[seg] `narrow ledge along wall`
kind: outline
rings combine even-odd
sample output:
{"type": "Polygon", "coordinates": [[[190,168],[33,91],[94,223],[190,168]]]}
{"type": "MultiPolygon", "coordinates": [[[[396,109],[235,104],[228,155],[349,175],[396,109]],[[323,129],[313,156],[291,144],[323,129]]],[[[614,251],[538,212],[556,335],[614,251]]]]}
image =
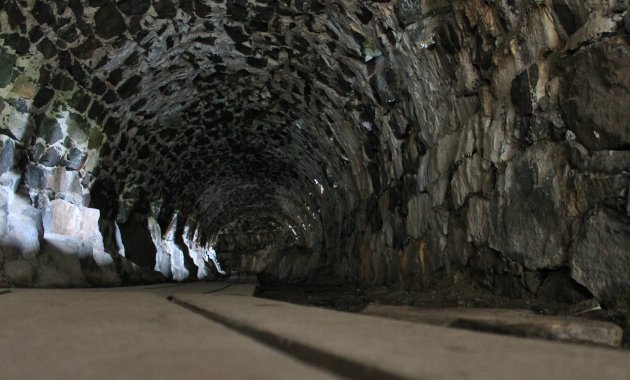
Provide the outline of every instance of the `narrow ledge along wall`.
{"type": "Polygon", "coordinates": [[[117,285],[124,281],[157,281],[156,271],[178,280],[212,273],[210,249],[219,237],[239,232],[237,242],[222,241],[227,248],[263,240],[269,231],[277,231],[272,247],[256,258],[232,262],[287,282],[322,283],[338,280],[413,289],[425,286],[433,278],[464,271],[478,275],[486,285],[507,296],[534,292],[555,273],[566,273],[608,306],[630,303],[630,62],[628,1],[616,0],[409,0],[349,1],[71,0],[67,1],[1,0],[0,5],[0,274],[19,286],[117,285]]]}

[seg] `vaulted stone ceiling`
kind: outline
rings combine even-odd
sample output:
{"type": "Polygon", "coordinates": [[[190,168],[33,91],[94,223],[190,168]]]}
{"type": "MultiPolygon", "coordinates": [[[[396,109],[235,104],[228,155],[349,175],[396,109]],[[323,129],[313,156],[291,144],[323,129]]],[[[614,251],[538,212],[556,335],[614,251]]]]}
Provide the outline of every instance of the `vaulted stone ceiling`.
{"type": "Polygon", "coordinates": [[[138,223],[158,247],[147,250],[159,256],[161,237],[179,246],[184,229],[198,245],[222,235],[267,233],[270,219],[285,229],[278,232],[278,242],[305,254],[275,256],[265,269],[288,281],[321,280],[320,272],[339,279],[409,287],[426,286],[431,278],[466,271],[501,293],[535,293],[549,270],[562,268],[597,297],[613,302],[630,297],[630,284],[620,268],[629,267],[623,253],[628,242],[630,132],[627,127],[629,90],[628,6],[625,1],[591,0],[454,1],[438,0],[346,1],[250,0],[6,0],[0,1],[0,81],[3,157],[0,173],[18,173],[1,183],[30,196],[32,207],[48,211],[47,201],[60,200],[100,209],[100,225],[107,253],[116,259],[118,224],[127,246],[138,233],[129,223],[138,223]],[[59,186],[60,168],[77,182],[72,191],[59,186]],[[605,252],[596,242],[614,235],[605,252]],[[611,289],[621,286],[625,295],[611,295],[611,289]],[[299,238],[287,244],[293,230],[299,238]]]}
{"type": "MultiPolygon", "coordinates": [[[[319,223],[319,216],[304,211],[304,207],[319,209],[323,192],[342,187],[340,194],[353,191],[352,175],[343,172],[343,153],[331,137],[330,124],[339,120],[344,96],[350,96],[353,72],[347,68],[347,78],[341,76],[336,58],[345,56],[333,35],[326,34],[325,7],[319,3],[290,5],[282,2],[174,2],[166,0],[152,3],[148,1],[31,2],[32,8],[15,6],[20,3],[7,2],[7,20],[16,20],[16,31],[26,32],[30,21],[40,25],[28,31],[31,42],[44,57],[44,69],[52,83],[37,95],[42,106],[55,93],[67,95],[73,118],[82,123],[85,116],[101,125],[106,137],[100,150],[99,168],[115,183],[123,203],[131,208],[140,198],[153,201],[163,198],[167,207],[195,216],[210,227],[245,207],[274,208],[289,215],[294,224],[319,223]]],[[[7,39],[30,45],[17,33],[11,33],[7,39]]],[[[343,201],[343,195],[330,195],[336,202],[343,201]]],[[[356,47],[356,61],[361,59],[360,47],[356,47]]]]}

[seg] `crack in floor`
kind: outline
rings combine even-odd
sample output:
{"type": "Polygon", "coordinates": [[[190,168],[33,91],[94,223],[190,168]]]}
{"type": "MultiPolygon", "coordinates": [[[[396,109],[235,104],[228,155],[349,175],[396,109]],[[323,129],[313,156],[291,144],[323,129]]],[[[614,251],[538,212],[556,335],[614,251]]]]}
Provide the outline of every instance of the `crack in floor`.
{"type": "Polygon", "coordinates": [[[348,379],[361,380],[368,378],[382,380],[408,380],[407,378],[366,364],[332,354],[316,347],[292,340],[287,338],[231,319],[201,308],[172,296],[168,296],[167,300],[185,309],[212,321],[217,322],[230,329],[286,354],[305,363],[318,367],[348,379]]]}
{"type": "Polygon", "coordinates": [[[224,290],[232,286],[232,284],[228,284],[220,288],[211,290],[209,291],[204,292],[203,294],[210,294],[219,292],[224,290]]]}
{"type": "Polygon", "coordinates": [[[150,286],[142,288],[143,289],[149,290],[156,289],[168,288],[175,287],[179,287],[183,285],[184,284],[179,283],[177,284],[169,284],[158,286],[150,286]]]}

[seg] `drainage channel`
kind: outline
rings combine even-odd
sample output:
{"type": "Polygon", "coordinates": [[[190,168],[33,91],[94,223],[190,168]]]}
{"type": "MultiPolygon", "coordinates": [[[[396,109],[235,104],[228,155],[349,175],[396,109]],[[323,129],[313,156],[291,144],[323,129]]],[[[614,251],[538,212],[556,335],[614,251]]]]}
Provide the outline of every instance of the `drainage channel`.
{"type": "Polygon", "coordinates": [[[303,362],[323,369],[348,379],[359,380],[369,379],[388,380],[410,380],[408,378],[359,362],[332,354],[316,347],[292,340],[287,338],[234,320],[210,311],[201,308],[170,295],[168,300],[188,310],[225,326],[230,329],[249,337],[261,343],[278,350],[303,362]]]}

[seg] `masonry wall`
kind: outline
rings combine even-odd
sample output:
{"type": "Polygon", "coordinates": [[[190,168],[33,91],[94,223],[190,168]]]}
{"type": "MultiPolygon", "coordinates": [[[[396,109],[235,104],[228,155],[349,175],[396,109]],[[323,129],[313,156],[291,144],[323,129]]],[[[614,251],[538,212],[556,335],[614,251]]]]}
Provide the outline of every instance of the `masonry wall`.
{"type": "Polygon", "coordinates": [[[614,0],[430,1],[184,1],[56,2],[7,0],[0,3],[0,118],[0,229],[3,241],[2,271],[13,283],[33,286],[84,285],[78,270],[99,275],[92,285],[105,278],[149,280],[161,262],[164,276],[175,275],[166,263],[177,258],[177,277],[200,271],[196,265],[223,226],[240,219],[265,215],[298,232],[301,244],[278,244],[299,249],[276,249],[256,266],[291,282],[321,283],[331,277],[368,284],[414,289],[464,271],[499,293],[514,296],[535,294],[552,273],[565,273],[607,305],[624,305],[630,301],[630,127],[630,63],[628,3],[614,0]],[[122,230],[121,242],[139,236],[136,251],[155,252],[156,257],[137,259],[150,268],[143,276],[122,254],[116,230],[122,230]],[[47,234],[54,234],[77,259],[71,270],[53,259],[47,234]],[[76,231],[44,221],[76,214],[76,231]],[[196,260],[186,253],[191,236],[202,249],[196,260]],[[59,281],[42,281],[52,269],[59,281]]]}

